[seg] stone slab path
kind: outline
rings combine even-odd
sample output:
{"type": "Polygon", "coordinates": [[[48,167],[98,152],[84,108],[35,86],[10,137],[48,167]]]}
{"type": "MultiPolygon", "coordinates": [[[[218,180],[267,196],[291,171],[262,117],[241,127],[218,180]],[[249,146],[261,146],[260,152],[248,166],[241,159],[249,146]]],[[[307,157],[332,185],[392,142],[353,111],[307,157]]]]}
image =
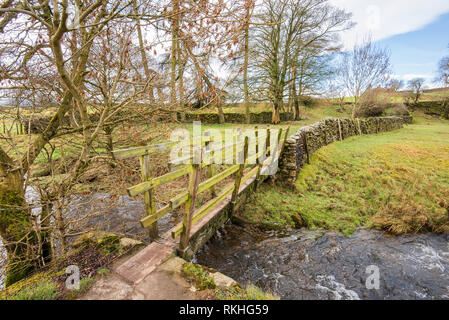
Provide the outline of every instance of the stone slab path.
{"type": "MultiPolygon", "coordinates": [[[[99,278],[88,292],[79,299],[81,300],[191,300],[208,299],[204,292],[199,291],[182,276],[182,268],[186,261],[176,256],[170,256],[167,260],[158,265],[150,274],[136,282],[132,282],[122,277],[114,268],[109,275],[99,278]]],[[[218,272],[210,274],[218,287],[229,287],[237,284],[234,280],[218,272]]]]}
{"type": "Polygon", "coordinates": [[[170,257],[168,260],[156,267],[155,270],[145,277],[134,283],[122,277],[114,270],[108,275],[103,277],[96,281],[94,285],[85,295],[80,298],[82,300],[196,300],[198,296],[197,292],[187,280],[183,278],[181,272],[183,264],[187,261],[177,257],[170,257]]]}

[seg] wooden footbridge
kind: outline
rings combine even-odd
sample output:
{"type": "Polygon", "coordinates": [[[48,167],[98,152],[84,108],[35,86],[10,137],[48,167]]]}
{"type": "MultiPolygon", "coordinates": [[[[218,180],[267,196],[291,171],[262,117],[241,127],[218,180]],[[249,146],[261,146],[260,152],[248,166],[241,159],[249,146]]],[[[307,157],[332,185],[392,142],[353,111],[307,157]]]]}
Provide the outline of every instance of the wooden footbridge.
{"type": "Polygon", "coordinates": [[[116,272],[129,281],[135,283],[141,281],[161,263],[174,253],[189,260],[231,216],[242,205],[249,193],[254,192],[260,183],[268,177],[265,172],[271,166],[276,165],[290,130],[259,129],[255,127],[252,135],[241,131],[232,134],[232,143],[228,143],[230,137],[215,144],[214,137],[206,132],[197,140],[190,139],[186,141],[164,143],[115,151],[116,159],[140,158],[142,180],[140,184],[127,188],[128,194],[132,196],[143,194],[147,216],[140,221],[143,227],[148,228],[152,243],[117,267],[116,272]],[[176,147],[180,148],[185,147],[191,149],[187,156],[172,160],[170,164],[171,172],[158,177],[151,177],[150,158],[155,151],[169,151],[176,147]],[[156,209],[155,189],[173,180],[187,175],[189,176],[187,188],[170,200],[161,209],[156,209]],[[183,221],[161,236],[158,232],[158,220],[184,205],[183,221]],[[212,198],[198,208],[195,206],[198,195],[207,191],[208,190],[212,198]],[[227,165],[217,165],[216,158],[229,159],[230,156],[237,161],[227,165]],[[206,180],[201,181],[200,171],[206,170],[206,180]],[[228,181],[228,183],[218,191],[218,183],[228,181]]]}

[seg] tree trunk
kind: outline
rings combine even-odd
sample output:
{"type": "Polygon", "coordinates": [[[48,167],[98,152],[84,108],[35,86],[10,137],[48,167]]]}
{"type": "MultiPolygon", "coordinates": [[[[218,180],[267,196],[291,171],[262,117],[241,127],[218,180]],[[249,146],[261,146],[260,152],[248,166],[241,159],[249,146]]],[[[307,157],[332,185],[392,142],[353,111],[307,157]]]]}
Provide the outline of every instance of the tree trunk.
{"type": "Polygon", "coordinates": [[[178,34],[178,19],[177,15],[179,11],[179,4],[178,0],[172,0],[172,35],[171,56],[171,60],[170,65],[171,69],[170,74],[170,82],[171,90],[170,103],[172,104],[172,108],[176,103],[176,74],[177,56],[178,34]]]}
{"type": "Polygon", "coordinates": [[[32,231],[32,226],[30,212],[27,208],[26,202],[24,197],[23,180],[20,170],[16,169],[12,160],[1,148],[0,151],[0,235],[3,240],[7,253],[8,264],[6,272],[6,287],[26,276],[33,269],[35,258],[32,254],[32,249],[36,249],[37,240],[32,231]]]}
{"type": "Polygon", "coordinates": [[[295,121],[299,121],[300,119],[300,114],[299,101],[298,97],[295,97],[294,102],[294,119],[295,121]]]}
{"type": "MultiPolygon", "coordinates": [[[[136,19],[136,24],[138,37],[139,45],[139,49],[145,73],[146,81],[149,81],[151,76],[150,70],[148,66],[148,62],[147,58],[144,44],[143,39],[140,21],[141,20],[137,17],[139,16],[136,2],[133,3],[134,7],[134,11],[137,18],[136,19]]],[[[153,86],[149,86],[148,88],[149,92],[149,98],[151,103],[155,103],[154,90],[153,86]]]]}
{"type": "MultiPolygon", "coordinates": [[[[112,135],[114,128],[111,126],[106,126],[105,125],[104,130],[106,137],[106,151],[114,163],[116,159],[113,152],[114,151],[113,144],[113,140],[112,135]]],[[[112,162],[111,165],[112,166],[113,166],[112,162]]]]}
{"type": "Polygon", "coordinates": [[[249,50],[249,24],[250,6],[247,6],[246,10],[246,16],[247,22],[244,31],[244,57],[243,74],[244,96],[245,102],[244,100],[245,108],[245,123],[249,124],[251,120],[250,117],[250,111],[249,94],[247,74],[248,70],[249,50]]]}
{"type": "Polygon", "coordinates": [[[219,122],[221,124],[225,123],[225,119],[221,104],[219,103],[217,106],[217,107],[219,122]]]}
{"type": "Polygon", "coordinates": [[[274,124],[279,124],[280,122],[280,111],[282,107],[282,99],[277,98],[274,102],[273,105],[272,122],[274,124]]]}
{"type": "Polygon", "coordinates": [[[181,47],[181,43],[179,39],[178,38],[177,45],[177,51],[178,67],[179,83],[178,87],[179,91],[179,105],[181,117],[181,122],[185,122],[185,118],[186,118],[184,109],[185,107],[185,101],[184,84],[183,79],[184,73],[185,63],[182,57],[181,47]]]}

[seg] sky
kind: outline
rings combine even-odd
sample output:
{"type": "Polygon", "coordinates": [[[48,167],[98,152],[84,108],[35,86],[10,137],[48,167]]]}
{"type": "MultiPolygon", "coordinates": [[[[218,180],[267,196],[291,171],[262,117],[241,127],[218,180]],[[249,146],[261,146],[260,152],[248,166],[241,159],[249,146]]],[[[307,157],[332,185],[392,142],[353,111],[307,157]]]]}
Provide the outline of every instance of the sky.
{"type": "Polygon", "coordinates": [[[438,86],[432,81],[435,77],[439,60],[444,56],[449,54],[449,0],[329,0],[332,4],[353,13],[353,21],[358,24],[342,36],[345,48],[348,49],[369,34],[376,41],[383,46],[387,46],[391,52],[391,59],[393,70],[393,77],[407,81],[416,77],[426,78],[428,88],[438,86]]]}

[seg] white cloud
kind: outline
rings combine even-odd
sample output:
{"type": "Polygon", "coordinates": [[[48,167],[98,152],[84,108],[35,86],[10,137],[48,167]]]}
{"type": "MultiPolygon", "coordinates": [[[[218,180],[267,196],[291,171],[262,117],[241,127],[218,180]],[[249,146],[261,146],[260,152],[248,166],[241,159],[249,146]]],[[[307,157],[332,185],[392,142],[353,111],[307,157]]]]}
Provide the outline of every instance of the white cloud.
{"type": "Polygon", "coordinates": [[[353,13],[353,21],[358,24],[352,29],[346,32],[342,37],[346,48],[350,48],[357,40],[361,40],[366,34],[371,34],[374,40],[380,40],[395,35],[417,30],[423,27],[433,21],[439,16],[449,11],[449,1],[445,0],[364,0],[329,0],[333,5],[353,13]]]}
{"type": "Polygon", "coordinates": [[[398,75],[395,74],[391,75],[392,78],[407,81],[417,78],[422,78],[426,80],[427,81],[432,81],[435,76],[434,75],[424,74],[408,74],[398,75]]]}
{"type": "Polygon", "coordinates": [[[440,83],[434,81],[435,77],[435,75],[427,74],[400,74],[402,75],[397,74],[393,74],[389,76],[394,79],[403,80],[406,86],[407,86],[408,82],[409,81],[416,78],[423,78],[425,81],[424,89],[428,89],[438,88],[442,86],[441,85],[440,83]]]}

